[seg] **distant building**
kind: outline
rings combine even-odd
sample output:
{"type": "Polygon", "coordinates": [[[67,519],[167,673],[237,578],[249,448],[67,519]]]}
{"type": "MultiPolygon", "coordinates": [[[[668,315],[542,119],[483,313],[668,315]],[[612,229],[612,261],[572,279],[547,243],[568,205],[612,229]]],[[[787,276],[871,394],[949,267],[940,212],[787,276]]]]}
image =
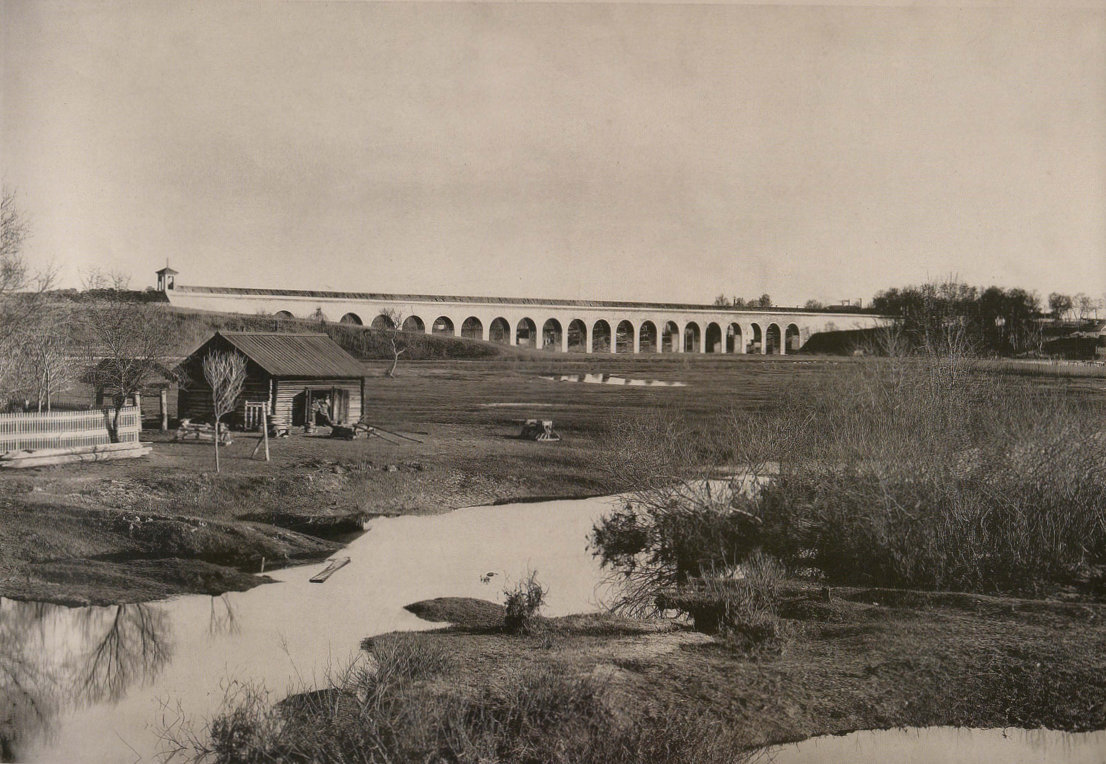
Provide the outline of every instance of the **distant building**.
{"type": "Polygon", "coordinates": [[[185,381],[179,394],[177,416],[198,421],[210,420],[212,416],[211,391],[203,375],[203,358],[213,351],[238,352],[247,359],[246,382],[234,412],[227,419],[233,427],[244,423],[246,403],[267,403],[274,423],[285,427],[302,426],[312,419],[316,403],[325,396],[329,403],[333,423],[355,423],[361,419],[364,396],[364,369],[361,363],[324,334],[298,334],[219,331],[181,362],[178,371],[185,381]]]}

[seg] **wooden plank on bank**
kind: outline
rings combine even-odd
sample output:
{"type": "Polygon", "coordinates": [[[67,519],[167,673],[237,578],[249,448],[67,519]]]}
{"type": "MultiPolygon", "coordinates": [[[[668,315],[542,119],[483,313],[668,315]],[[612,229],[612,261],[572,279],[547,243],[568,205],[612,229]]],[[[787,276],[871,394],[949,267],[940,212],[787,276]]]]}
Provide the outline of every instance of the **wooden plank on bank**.
{"type": "Polygon", "coordinates": [[[137,441],[124,442],[56,448],[28,449],[15,451],[8,451],[0,453],[0,461],[16,459],[44,457],[76,454],[110,452],[139,448],[143,446],[137,441]]]}
{"type": "Polygon", "coordinates": [[[350,557],[346,557],[338,559],[333,559],[325,569],[313,577],[308,580],[312,583],[323,583],[338,570],[350,563],[350,557]]]}
{"type": "Polygon", "coordinates": [[[9,469],[15,469],[50,466],[73,463],[103,461],[141,457],[149,454],[153,450],[148,446],[107,452],[73,454],[42,457],[31,456],[23,458],[0,461],[0,468],[9,469]]]}

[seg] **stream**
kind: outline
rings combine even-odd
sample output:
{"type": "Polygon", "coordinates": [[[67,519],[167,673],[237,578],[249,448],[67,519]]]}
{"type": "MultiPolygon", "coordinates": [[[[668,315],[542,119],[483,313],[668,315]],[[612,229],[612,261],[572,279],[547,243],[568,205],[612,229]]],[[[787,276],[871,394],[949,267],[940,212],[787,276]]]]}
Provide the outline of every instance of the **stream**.
{"type": "MultiPolygon", "coordinates": [[[[470,508],[439,515],[374,519],[369,531],[336,555],[351,560],[323,585],[308,580],[325,567],[325,562],[273,571],[275,583],[221,596],[186,596],[156,603],[77,608],[0,599],[0,761],[69,762],[155,762],[167,751],[161,732],[185,717],[200,731],[238,680],[264,684],[274,702],[289,692],[326,685],[328,672],[354,659],[363,637],[394,631],[436,628],[403,609],[404,604],[448,595],[500,601],[503,588],[533,569],[550,592],[543,613],[554,616],[598,610],[605,594],[597,561],[586,549],[586,539],[594,522],[617,500],[608,497],[470,508]]],[[[764,750],[765,759],[781,764],[852,762],[1106,762],[1106,732],[1071,734],[1041,730],[976,730],[929,728],[865,732],[817,738],[764,750]]]]}
{"type": "Polygon", "coordinates": [[[411,602],[443,596],[473,597],[499,601],[506,581],[518,581],[531,568],[550,591],[544,613],[552,616],[597,610],[601,596],[599,564],[586,549],[586,539],[594,521],[609,509],[611,498],[596,498],[463,509],[440,515],[374,519],[368,531],[337,554],[351,560],[324,584],[308,583],[325,562],[271,571],[278,583],[216,597],[192,595],[150,604],[73,608],[33,602],[0,600],[0,760],[55,762],[153,762],[164,748],[159,733],[183,716],[202,721],[217,711],[233,678],[263,683],[276,701],[290,690],[326,683],[327,671],[355,657],[363,637],[394,631],[435,628],[402,608],[411,602]],[[488,584],[480,579],[494,572],[488,584]]]}

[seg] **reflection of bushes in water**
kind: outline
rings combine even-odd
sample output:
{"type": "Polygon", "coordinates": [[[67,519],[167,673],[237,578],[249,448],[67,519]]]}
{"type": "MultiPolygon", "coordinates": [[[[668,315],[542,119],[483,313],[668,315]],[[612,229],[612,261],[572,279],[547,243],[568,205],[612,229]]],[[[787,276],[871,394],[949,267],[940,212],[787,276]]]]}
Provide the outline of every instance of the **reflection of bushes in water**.
{"type": "Polygon", "coordinates": [[[740,762],[740,740],[713,717],[675,708],[654,715],[628,718],[615,712],[605,699],[603,684],[544,668],[531,670],[474,690],[457,689],[449,679],[450,659],[427,638],[406,634],[373,639],[369,660],[354,663],[332,678],[331,688],[301,693],[271,707],[266,693],[258,687],[234,685],[220,714],[198,735],[179,727],[166,732],[168,748],[194,760],[226,764],[248,761],[332,761],[355,762],[430,761],[560,762],[740,762]]]}
{"type": "Polygon", "coordinates": [[[159,608],[139,604],[72,609],[41,603],[7,601],[0,610],[0,699],[0,761],[13,760],[21,747],[49,732],[57,716],[64,708],[120,699],[131,686],[153,680],[171,657],[168,616],[159,608]],[[69,629],[80,640],[63,660],[54,652],[52,634],[69,629]]]}
{"type": "Polygon", "coordinates": [[[1099,430],[1102,407],[1076,395],[1022,381],[984,375],[973,365],[956,358],[897,358],[844,365],[831,379],[793,384],[780,414],[736,416],[713,433],[693,435],[664,422],[637,422],[615,445],[622,474],[645,488],[632,494],[625,507],[596,524],[591,540],[597,555],[624,583],[623,609],[649,610],[656,594],[721,564],[743,561],[753,548],[762,547],[793,569],[812,569],[834,582],[980,591],[1040,591],[1099,574],[1106,562],[1106,442],[1099,430]],[[778,474],[751,496],[703,482],[721,465],[763,473],[768,461],[778,463],[778,474]]]}

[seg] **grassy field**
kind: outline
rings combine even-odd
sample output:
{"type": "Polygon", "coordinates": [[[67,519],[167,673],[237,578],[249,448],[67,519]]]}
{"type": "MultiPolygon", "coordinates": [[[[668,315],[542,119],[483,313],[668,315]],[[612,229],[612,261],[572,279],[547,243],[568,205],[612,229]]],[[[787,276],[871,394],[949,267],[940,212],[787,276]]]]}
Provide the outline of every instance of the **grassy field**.
{"type": "MultiPolygon", "coordinates": [[[[270,566],[327,554],[332,547],[286,528],[304,529],[303,518],[323,518],[321,524],[363,514],[434,513],[464,506],[531,498],[595,495],[623,486],[624,476],[609,455],[608,431],[615,421],[668,414],[708,434],[730,412],[749,417],[776,412],[789,403],[789,391],[815,386],[871,359],[727,357],[579,357],[533,353],[471,361],[403,362],[395,379],[383,378],[384,362],[367,362],[367,420],[423,441],[390,443],[378,438],[351,442],[299,435],[271,442],[272,463],[251,458],[257,436],[242,433],[223,453],[223,474],[214,475],[211,444],[175,443],[156,433],[145,434],[155,450],[143,460],[0,473],[0,595],[68,602],[138,600],[191,590],[212,591],[221,585],[213,570],[225,571],[227,588],[244,585],[238,570],[257,571],[264,556],[270,566]],[[542,377],[584,373],[684,383],[685,387],[635,387],[552,381],[542,377]],[[564,439],[560,443],[542,444],[517,439],[521,419],[552,419],[564,439]],[[128,513],[159,519],[166,534],[135,541],[122,517],[128,513]],[[182,549],[175,539],[198,521],[223,523],[221,533],[182,549]],[[186,576],[177,562],[158,575],[149,561],[172,558],[212,567],[186,576]],[[131,556],[147,560],[139,577],[131,556]]],[[[1060,377],[1033,376],[1034,384],[1057,388],[1091,406],[1106,386],[1104,376],[1060,377]]]]}

